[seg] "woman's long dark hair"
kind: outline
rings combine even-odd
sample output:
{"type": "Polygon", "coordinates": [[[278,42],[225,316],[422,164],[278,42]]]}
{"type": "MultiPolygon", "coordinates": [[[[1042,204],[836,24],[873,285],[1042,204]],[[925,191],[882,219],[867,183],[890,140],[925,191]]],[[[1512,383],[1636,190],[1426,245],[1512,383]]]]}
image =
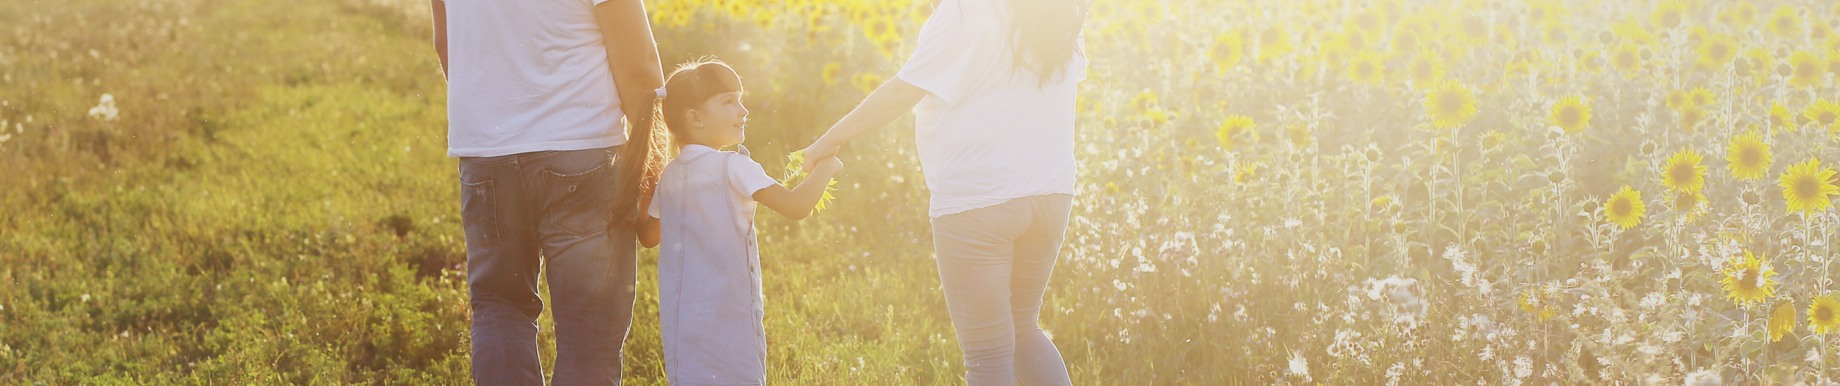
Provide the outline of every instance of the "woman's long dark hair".
{"type": "Polygon", "coordinates": [[[1079,37],[1090,5],[1089,0],[1008,0],[1011,13],[1012,36],[1015,43],[1014,58],[1016,69],[1033,71],[1040,76],[1040,83],[1044,85],[1066,75],[1067,63],[1080,53],[1079,37]]]}

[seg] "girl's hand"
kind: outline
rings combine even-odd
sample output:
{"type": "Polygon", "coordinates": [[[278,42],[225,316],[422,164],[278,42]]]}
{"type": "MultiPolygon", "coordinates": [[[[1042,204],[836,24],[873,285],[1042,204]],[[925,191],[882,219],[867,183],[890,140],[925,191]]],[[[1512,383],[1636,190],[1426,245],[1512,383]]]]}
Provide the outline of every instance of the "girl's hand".
{"type": "MultiPolygon", "coordinates": [[[[815,175],[822,175],[829,176],[834,175],[843,168],[843,164],[839,158],[834,155],[817,162],[812,173],[815,175]]],[[[807,163],[811,163],[808,158],[807,163]]]]}
{"type": "Polygon", "coordinates": [[[830,143],[823,136],[803,150],[804,160],[801,169],[806,172],[814,172],[817,166],[822,162],[829,162],[834,161],[838,164],[836,166],[839,170],[842,166],[840,160],[836,160],[839,150],[839,146],[830,143]]]}

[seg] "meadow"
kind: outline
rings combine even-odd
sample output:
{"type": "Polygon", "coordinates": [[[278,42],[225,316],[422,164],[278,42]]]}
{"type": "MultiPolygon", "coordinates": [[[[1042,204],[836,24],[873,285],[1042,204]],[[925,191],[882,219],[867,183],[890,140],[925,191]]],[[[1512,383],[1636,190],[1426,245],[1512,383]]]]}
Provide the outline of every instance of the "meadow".
{"type": "MultiPolygon", "coordinates": [[[[1378,0],[1096,0],[1085,28],[1090,69],[1079,100],[1080,194],[1042,316],[1078,384],[1840,384],[1840,236],[1840,4],[1813,0],[1378,0]]],[[[0,1],[0,384],[462,384],[468,382],[467,298],[455,160],[446,157],[446,89],[431,48],[427,2],[413,0],[256,1],[252,0],[0,1]]],[[[759,217],[771,380],[780,384],[961,384],[962,367],[933,264],[924,185],[912,144],[911,118],[847,148],[836,202],[807,221],[759,217]]],[[[647,3],[666,66],[710,54],[734,64],[748,86],[753,157],[774,171],[900,66],[930,8],[930,0],[654,0],[647,3]]],[[[638,385],[663,384],[652,250],[642,250],[637,316],[625,352],[626,381],[638,385]]],[[[555,353],[546,315],[540,343],[548,364],[555,353]]]]}

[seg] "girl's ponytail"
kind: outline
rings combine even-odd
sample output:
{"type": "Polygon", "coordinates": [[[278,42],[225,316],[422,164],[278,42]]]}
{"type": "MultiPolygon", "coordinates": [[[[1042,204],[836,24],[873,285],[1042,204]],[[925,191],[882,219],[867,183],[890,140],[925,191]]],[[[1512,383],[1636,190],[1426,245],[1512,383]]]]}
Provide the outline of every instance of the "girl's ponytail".
{"type": "Polygon", "coordinates": [[[619,165],[617,179],[622,183],[615,197],[615,206],[612,223],[616,228],[634,226],[645,214],[638,209],[647,203],[656,192],[655,188],[666,158],[667,130],[663,128],[662,109],[662,94],[653,100],[651,114],[643,115],[642,122],[628,122],[627,141],[616,157],[619,165]],[[634,185],[627,181],[638,181],[634,185]]]}
{"type": "Polygon", "coordinates": [[[638,181],[638,184],[623,184],[616,196],[616,208],[613,214],[615,227],[635,225],[645,214],[638,209],[651,200],[671,150],[676,148],[673,138],[680,137],[675,130],[682,130],[685,113],[697,104],[719,93],[742,91],[739,76],[726,64],[709,56],[681,65],[667,77],[663,85],[655,94],[652,112],[643,122],[629,122],[628,140],[618,155],[620,181],[638,181]]]}

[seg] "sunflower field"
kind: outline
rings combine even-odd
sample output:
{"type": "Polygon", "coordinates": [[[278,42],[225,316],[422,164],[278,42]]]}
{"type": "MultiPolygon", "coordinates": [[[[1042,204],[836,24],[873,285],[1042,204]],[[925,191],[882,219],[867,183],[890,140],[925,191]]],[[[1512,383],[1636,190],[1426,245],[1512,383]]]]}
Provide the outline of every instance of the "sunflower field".
{"type": "MultiPolygon", "coordinates": [[[[1376,0],[1094,0],[1084,29],[1089,71],[1078,102],[1079,197],[1040,321],[1063,353],[1075,384],[1840,384],[1840,81],[1840,3],[1812,0],[1376,0]]],[[[446,91],[430,43],[428,2],[417,0],[258,1],[254,0],[0,1],[0,384],[461,384],[469,382],[465,260],[454,160],[445,157],[446,91]]],[[[782,384],[956,384],[964,371],[934,269],[924,183],[913,147],[910,118],[846,148],[835,203],[801,223],[762,215],[760,225],[771,382],[782,384]]],[[[747,87],[753,157],[774,171],[901,66],[932,0],[647,0],[665,66],[709,55],[734,65],[747,87]]],[[[664,384],[656,311],[655,250],[643,250],[636,318],[623,355],[627,383],[664,384]]],[[[556,355],[547,313],[539,341],[547,365],[556,355]]]]}

